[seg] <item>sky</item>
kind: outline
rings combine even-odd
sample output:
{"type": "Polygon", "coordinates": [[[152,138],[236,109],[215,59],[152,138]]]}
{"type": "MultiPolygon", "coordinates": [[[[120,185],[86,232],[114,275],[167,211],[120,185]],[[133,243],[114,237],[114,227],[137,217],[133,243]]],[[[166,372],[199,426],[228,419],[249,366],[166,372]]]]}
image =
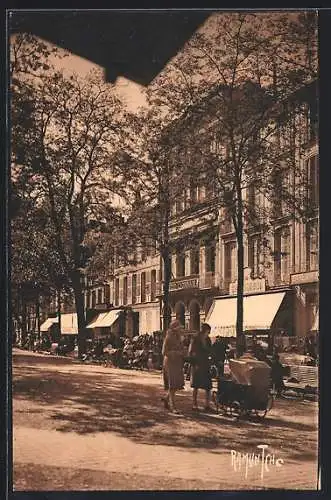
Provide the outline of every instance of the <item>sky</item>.
{"type": "MultiPolygon", "coordinates": [[[[123,77],[121,77],[116,80],[115,86],[118,93],[125,101],[129,111],[136,112],[138,108],[146,104],[143,93],[144,87],[123,77]]],[[[87,73],[93,69],[103,70],[100,66],[94,64],[88,60],[75,55],[66,51],[62,50],[60,51],[68,55],[63,59],[54,58],[53,62],[55,67],[58,69],[62,69],[66,72],[75,72],[84,77],[87,73]]]]}
{"type": "MultiPolygon", "coordinates": [[[[134,82],[123,77],[119,77],[115,84],[116,89],[120,97],[125,100],[128,110],[133,112],[137,111],[139,107],[147,104],[144,95],[144,87],[134,82]]],[[[56,58],[53,59],[54,66],[58,69],[62,69],[69,72],[75,72],[82,76],[86,75],[90,70],[95,69],[103,70],[104,69],[88,60],[75,55],[67,51],[61,49],[60,52],[67,54],[64,59],[60,60],[56,58]]],[[[199,30],[205,30],[208,25],[208,21],[202,25],[199,30]]],[[[51,45],[50,43],[43,40],[46,44],[51,45]]]]}

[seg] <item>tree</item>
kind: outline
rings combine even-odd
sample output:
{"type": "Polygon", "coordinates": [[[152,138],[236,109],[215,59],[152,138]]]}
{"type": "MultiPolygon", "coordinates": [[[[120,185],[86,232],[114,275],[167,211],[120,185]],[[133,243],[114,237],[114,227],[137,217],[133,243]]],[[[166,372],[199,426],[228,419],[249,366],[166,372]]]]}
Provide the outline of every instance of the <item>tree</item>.
{"type": "Polygon", "coordinates": [[[11,220],[11,288],[13,316],[20,322],[23,334],[23,341],[26,334],[26,306],[28,302],[36,302],[37,321],[39,325],[39,301],[42,297],[49,296],[55,283],[59,281],[65,284],[59,263],[52,249],[52,240],[48,231],[47,236],[44,230],[43,219],[40,209],[34,210],[36,200],[38,196],[38,191],[29,180],[31,173],[31,165],[24,164],[26,154],[33,145],[36,138],[36,125],[33,114],[33,91],[36,79],[41,79],[53,71],[52,60],[63,56],[54,48],[30,34],[24,33],[11,37],[10,50],[10,83],[11,91],[10,95],[11,129],[11,157],[12,165],[11,194],[9,211],[11,220]]]}
{"type": "MultiPolygon", "coordinates": [[[[114,204],[114,194],[120,190],[120,184],[112,175],[111,155],[119,136],[119,125],[121,118],[121,105],[114,93],[112,87],[103,83],[100,74],[93,72],[82,80],[76,75],[65,76],[62,72],[54,72],[35,80],[29,91],[29,119],[32,126],[30,130],[23,126],[24,137],[23,146],[16,155],[20,165],[13,168],[13,176],[17,168],[17,182],[21,185],[24,178],[25,187],[34,201],[34,211],[42,210],[46,229],[50,231],[54,250],[65,275],[68,279],[73,290],[78,321],[78,340],[79,356],[85,351],[85,322],[83,292],[84,270],[91,256],[85,244],[85,240],[90,230],[93,221],[104,221],[109,226],[119,224],[118,209],[114,204]]],[[[17,115],[15,107],[12,112],[14,122],[13,152],[17,153],[15,139],[19,137],[15,127],[20,128],[16,120],[17,115]]]]}
{"type": "Polygon", "coordinates": [[[180,219],[173,216],[176,203],[185,203],[182,193],[198,180],[199,170],[192,164],[188,164],[183,156],[178,155],[179,145],[183,149],[187,141],[187,135],[181,123],[174,121],[172,117],[163,115],[156,104],[147,108],[141,109],[139,113],[128,117],[128,124],[127,139],[123,145],[124,149],[117,162],[117,167],[128,180],[126,198],[129,211],[126,233],[130,240],[136,242],[142,249],[151,247],[160,253],[160,267],[162,274],[162,291],[160,299],[162,305],[163,331],[165,332],[169,325],[171,317],[171,310],[169,300],[170,282],[172,278],[171,257],[180,243],[179,239],[175,237],[176,231],[180,224],[180,219]]]}
{"type": "MultiPolygon", "coordinates": [[[[215,14],[207,30],[195,34],[181,53],[153,83],[148,91],[149,103],[160,108],[164,115],[174,117],[186,124],[187,137],[185,147],[189,146],[194,157],[203,158],[203,167],[216,186],[220,209],[232,219],[237,243],[237,317],[236,328],[239,352],[244,344],[243,323],[244,263],[244,234],[247,219],[253,215],[245,194],[251,184],[266,197],[270,197],[272,181],[278,178],[293,162],[293,142],[280,140],[281,132],[288,120],[288,101],[291,95],[316,78],[317,42],[315,13],[241,13],[215,14]]],[[[281,190],[281,194],[293,209],[299,207],[298,193],[281,190]]],[[[175,136],[176,143],[181,150],[180,138],[175,136]]]]}

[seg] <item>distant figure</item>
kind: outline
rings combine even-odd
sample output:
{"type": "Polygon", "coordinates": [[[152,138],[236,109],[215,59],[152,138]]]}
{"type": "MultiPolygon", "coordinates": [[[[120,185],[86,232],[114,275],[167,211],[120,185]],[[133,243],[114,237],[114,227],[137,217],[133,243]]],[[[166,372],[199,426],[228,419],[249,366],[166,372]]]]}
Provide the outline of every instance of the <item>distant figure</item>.
{"type": "Polygon", "coordinates": [[[193,409],[198,411],[197,397],[198,399],[198,389],[205,389],[205,404],[204,411],[211,411],[210,404],[210,394],[212,387],[212,379],[210,371],[210,361],[212,350],[211,342],[209,336],[211,329],[210,325],[204,322],[201,326],[201,330],[197,336],[193,338],[189,350],[189,354],[192,359],[191,386],[193,389],[193,409]]]}
{"type": "Polygon", "coordinates": [[[226,355],[227,347],[228,347],[226,343],[222,338],[218,337],[217,337],[215,342],[213,346],[212,347],[213,357],[217,367],[219,376],[223,376],[224,374],[224,366],[226,355]]]}
{"type": "Polygon", "coordinates": [[[95,356],[98,358],[102,356],[103,354],[104,348],[103,343],[101,339],[99,339],[95,347],[94,352],[95,356]]]}
{"type": "Polygon", "coordinates": [[[306,354],[313,358],[314,359],[316,359],[316,349],[315,340],[313,335],[308,335],[305,340],[305,346],[306,354]]]}
{"type": "Polygon", "coordinates": [[[272,358],[271,371],[271,376],[272,382],[276,391],[277,395],[280,395],[283,390],[285,387],[283,379],[284,368],[280,361],[278,353],[274,353],[272,358]]]}
{"type": "Polygon", "coordinates": [[[166,396],[163,399],[165,407],[174,413],[178,413],[175,403],[175,394],[177,390],[183,389],[185,384],[183,367],[184,363],[184,350],[181,338],[182,327],[179,321],[176,320],[171,323],[164,340],[162,349],[163,361],[163,371],[164,387],[167,392],[166,396]]]}

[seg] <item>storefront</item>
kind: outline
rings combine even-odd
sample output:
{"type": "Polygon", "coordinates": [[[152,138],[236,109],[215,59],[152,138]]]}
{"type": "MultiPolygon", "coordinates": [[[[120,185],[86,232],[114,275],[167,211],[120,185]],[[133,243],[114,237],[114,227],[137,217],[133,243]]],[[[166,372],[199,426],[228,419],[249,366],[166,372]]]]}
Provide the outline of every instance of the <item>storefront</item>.
{"type": "Polygon", "coordinates": [[[153,303],[138,304],[133,307],[133,312],[137,314],[136,322],[136,327],[138,327],[138,332],[140,335],[149,334],[151,335],[154,332],[160,330],[160,307],[158,302],[151,302],[153,303]]]}
{"type": "Polygon", "coordinates": [[[293,288],[295,297],[294,309],[295,323],[295,334],[299,337],[304,337],[312,333],[317,333],[319,329],[319,296],[318,273],[317,271],[312,271],[310,272],[291,274],[291,284],[293,288]]]}
{"type": "Polygon", "coordinates": [[[75,313],[64,313],[66,314],[61,314],[61,323],[60,328],[62,336],[63,335],[78,335],[78,325],[77,314],[75,313]]]}
{"type": "MultiPolygon", "coordinates": [[[[244,331],[248,332],[262,332],[271,331],[275,333],[282,331],[292,336],[292,295],[290,290],[273,292],[266,292],[262,294],[252,294],[244,296],[243,305],[243,323],[244,331]]],[[[236,337],[237,296],[224,296],[215,298],[206,318],[206,322],[210,324],[211,328],[210,338],[214,338],[218,336],[225,337],[236,337]]]]}
{"type": "Polygon", "coordinates": [[[52,318],[48,318],[41,324],[40,329],[41,336],[46,335],[49,337],[52,342],[56,342],[59,338],[58,317],[50,317],[52,318]]]}
{"type": "Polygon", "coordinates": [[[98,313],[96,317],[88,324],[86,328],[91,331],[93,338],[97,339],[109,337],[112,335],[116,335],[118,337],[122,334],[123,328],[122,324],[123,316],[123,311],[120,309],[116,309],[105,312],[98,313]]]}

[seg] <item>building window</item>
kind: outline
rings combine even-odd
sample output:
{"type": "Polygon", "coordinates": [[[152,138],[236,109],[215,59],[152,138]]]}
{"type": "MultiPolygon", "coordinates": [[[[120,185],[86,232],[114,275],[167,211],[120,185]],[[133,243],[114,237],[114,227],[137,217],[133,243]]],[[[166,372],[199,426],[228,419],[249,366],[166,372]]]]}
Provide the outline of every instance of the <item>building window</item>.
{"type": "Polygon", "coordinates": [[[87,309],[91,308],[91,291],[87,291],[86,300],[86,307],[87,309]]]}
{"type": "Polygon", "coordinates": [[[205,181],[204,192],[204,199],[206,199],[208,201],[215,197],[215,193],[215,184],[216,183],[212,182],[205,181]]]}
{"type": "Polygon", "coordinates": [[[319,252],[318,229],[318,221],[314,220],[309,222],[306,227],[306,270],[311,271],[318,270],[319,258],[319,252]]]}
{"type": "Polygon", "coordinates": [[[102,289],[100,288],[98,289],[97,302],[98,304],[102,304],[102,289]]]}
{"type": "Polygon", "coordinates": [[[318,207],[319,203],[319,163],[318,156],[316,155],[309,158],[308,163],[308,191],[309,203],[310,207],[314,209],[318,207]]]}
{"type": "Polygon", "coordinates": [[[260,266],[261,244],[261,238],[259,234],[258,236],[254,236],[249,239],[248,246],[248,265],[250,269],[251,267],[252,273],[252,275],[254,278],[259,276],[260,272],[260,266]]]}
{"type": "Polygon", "coordinates": [[[146,302],[146,274],[147,273],[143,272],[141,274],[141,302],[146,302]]]}
{"type": "Polygon", "coordinates": [[[154,301],[156,297],[156,271],[155,269],[151,271],[151,301],[154,301]]]}
{"type": "Polygon", "coordinates": [[[152,238],[148,238],[146,246],[146,255],[152,257],[156,255],[156,241],[155,239],[151,237],[152,238]]]}
{"type": "Polygon", "coordinates": [[[176,214],[179,214],[184,211],[185,207],[185,192],[183,191],[177,195],[175,203],[175,210],[176,214]]]}
{"type": "Polygon", "coordinates": [[[128,279],[129,278],[125,277],[123,279],[123,304],[125,304],[126,306],[128,299],[128,279]]]}
{"type": "Polygon", "coordinates": [[[276,229],[274,235],[274,274],[275,284],[280,284],[287,283],[289,279],[290,269],[289,263],[290,261],[290,231],[288,227],[276,229]]]}
{"type": "Polygon", "coordinates": [[[119,267],[119,257],[118,253],[115,253],[114,258],[114,265],[115,269],[119,267]]]}
{"type": "Polygon", "coordinates": [[[119,278],[116,278],[115,283],[115,296],[114,298],[115,306],[118,306],[119,304],[119,278]]]}
{"type": "Polygon", "coordinates": [[[318,118],[317,103],[315,99],[314,102],[311,103],[309,107],[309,114],[308,137],[309,141],[315,141],[317,137],[318,127],[318,118]]]}
{"type": "Polygon", "coordinates": [[[184,277],[185,275],[185,255],[184,251],[178,251],[176,257],[176,278],[184,277]]]}
{"type": "Polygon", "coordinates": [[[195,179],[191,179],[190,184],[190,198],[191,204],[195,204],[198,200],[198,190],[197,183],[195,179]]]}
{"type": "Polygon", "coordinates": [[[236,242],[231,241],[224,244],[224,274],[226,281],[231,282],[235,281],[237,277],[237,263],[236,246],[236,242]]]}
{"type": "Polygon", "coordinates": [[[282,191],[282,175],[280,171],[276,171],[278,172],[274,174],[273,183],[273,217],[276,219],[282,216],[282,196],[281,198],[280,194],[282,191]]]}
{"type": "Polygon", "coordinates": [[[206,247],[205,250],[205,271],[208,272],[215,272],[215,266],[216,254],[215,243],[211,245],[206,247]]]}
{"type": "Polygon", "coordinates": [[[194,247],[196,248],[191,249],[190,255],[191,263],[191,274],[198,275],[200,271],[199,272],[200,256],[200,251],[199,247],[194,247]]]}
{"type": "Polygon", "coordinates": [[[107,304],[111,303],[110,302],[110,287],[109,285],[105,285],[104,288],[104,302],[107,304]]]}
{"type": "Polygon", "coordinates": [[[94,309],[96,305],[96,292],[94,289],[92,292],[92,309],[94,309]]]}
{"type": "Polygon", "coordinates": [[[132,304],[134,304],[136,303],[137,289],[137,276],[138,275],[134,274],[132,276],[132,304]]]}

